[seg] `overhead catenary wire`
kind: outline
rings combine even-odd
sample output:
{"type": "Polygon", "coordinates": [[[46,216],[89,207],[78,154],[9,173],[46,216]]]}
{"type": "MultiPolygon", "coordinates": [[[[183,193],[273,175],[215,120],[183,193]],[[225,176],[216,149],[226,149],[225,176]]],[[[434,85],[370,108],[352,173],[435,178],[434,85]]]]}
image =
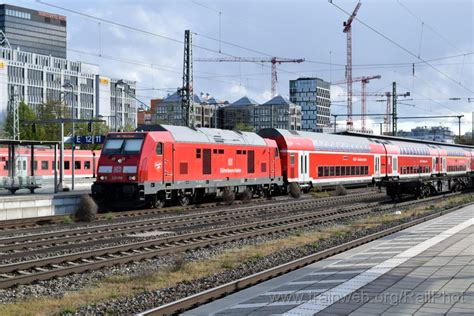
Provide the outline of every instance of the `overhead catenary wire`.
{"type": "MultiPolygon", "coordinates": [[[[383,38],[407,53],[412,56],[418,59],[440,74],[444,77],[448,79],[452,82],[461,87],[467,91],[474,93],[474,90],[464,85],[447,74],[437,68],[431,64],[426,60],[418,56],[413,52],[400,44],[388,36],[384,34],[375,28],[368,24],[358,17],[355,17],[354,19],[383,38]]],[[[329,0],[330,4],[331,4],[339,10],[349,16],[352,14],[333,2],[332,0],[329,0]]]]}

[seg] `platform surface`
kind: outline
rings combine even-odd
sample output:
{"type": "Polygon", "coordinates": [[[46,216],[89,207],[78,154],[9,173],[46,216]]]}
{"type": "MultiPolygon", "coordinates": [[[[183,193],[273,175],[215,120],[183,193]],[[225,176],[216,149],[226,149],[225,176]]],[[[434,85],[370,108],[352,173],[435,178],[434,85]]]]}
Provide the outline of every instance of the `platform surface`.
{"type": "Polygon", "coordinates": [[[183,315],[362,315],[474,315],[474,205],[470,205],[454,212],[337,255],[279,277],[273,279],[187,312],[183,315]]]}

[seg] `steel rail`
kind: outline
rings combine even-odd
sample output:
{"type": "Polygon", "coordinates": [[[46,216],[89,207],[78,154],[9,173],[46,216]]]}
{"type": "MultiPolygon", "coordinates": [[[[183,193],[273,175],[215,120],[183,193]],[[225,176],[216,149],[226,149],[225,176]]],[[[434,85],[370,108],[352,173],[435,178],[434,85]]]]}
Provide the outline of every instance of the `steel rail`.
{"type": "MultiPolygon", "coordinates": [[[[212,202],[200,204],[195,204],[187,206],[173,206],[157,209],[146,209],[126,211],[113,212],[115,220],[116,219],[132,218],[142,216],[149,216],[172,213],[178,210],[183,211],[188,211],[204,209],[211,209],[225,207],[229,208],[236,207],[246,204],[256,204],[263,205],[281,202],[283,200],[268,200],[260,198],[257,198],[250,201],[234,201],[231,206],[218,202],[212,202]]],[[[30,218],[4,220],[0,221],[0,233],[4,232],[8,233],[20,229],[28,229],[41,228],[42,226],[61,223],[70,215],[54,215],[50,216],[45,216],[30,218]]],[[[367,186],[362,189],[360,188],[348,189],[348,196],[358,194],[357,192],[362,190],[367,191],[367,186]]],[[[101,213],[97,215],[97,220],[102,220],[106,221],[109,215],[101,213]]],[[[333,197],[323,198],[326,199],[335,198],[333,197]]]]}
{"type": "Polygon", "coordinates": [[[83,228],[54,231],[3,238],[0,237],[0,252],[16,250],[30,249],[36,247],[41,247],[56,246],[73,242],[103,238],[107,237],[153,230],[165,230],[186,225],[190,225],[194,226],[198,225],[213,224],[227,220],[240,220],[253,216],[257,213],[264,213],[260,215],[272,214],[288,210],[288,203],[292,206],[293,210],[297,210],[295,206],[302,207],[317,207],[326,206],[349,201],[353,202],[373,196],[373,193],[335,197],[332,199],[310,199],[288,202],[288,201],[262,206],[249,206],[230,209],[215,210],[206,212],[178,215],[153,219],[143,219],[141,220],[115,224],[111,223],[83,228]]]}
{"type": "Polygon", "coordinates": [[[207,290],[193,295],[137,314],[138,316],[153,315],[171,315],[179,313],[223,297],[238,291],[290,272],[304,267],[313,263],[359,246],[424,222],[441,216],[457,210],[465,205],[441,211],[416,219],[354,240],[292,261],[257,273],[207,290]]]}
{"type": "Polygon", "coordinates": [[[431,200],[444,198],[444,195],[431,198],[400,203],[394,206],[390,204],[382,205],[375,203],[331,210],[327,210],[303,216],[299,215],[263,221],[259,223],[246,224],[186,234],[139,242],[132,244],[123,245],[87,251],[4,265],[0,265],[0,288],[6,288],[16,284],[27,284],[37,280],[45,280],[53,277],[66,275],[72,273],[79,273],[103,267],[177,253],[243,239],[306,227],[331,221],[344,219],[371,213],[374,209],[378,211],[403,207],[427,202],[431,200]],[[359,209],[354,212],[354,208],[359,209]]]}

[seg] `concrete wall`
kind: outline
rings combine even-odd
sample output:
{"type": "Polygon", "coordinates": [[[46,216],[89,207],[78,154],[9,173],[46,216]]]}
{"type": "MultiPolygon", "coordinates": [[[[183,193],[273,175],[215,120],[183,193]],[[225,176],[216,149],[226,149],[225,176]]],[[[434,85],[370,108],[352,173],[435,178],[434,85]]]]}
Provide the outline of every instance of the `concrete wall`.
{"type": "Polygon", "coordinates": [[[0,220],[18,219],[22,218],[69,214],[74,214],[79,203],[80,195],[76,194],[68,194],[57,196],[50,195],[40,196],[31,196],[0,197],[0,220]]]}

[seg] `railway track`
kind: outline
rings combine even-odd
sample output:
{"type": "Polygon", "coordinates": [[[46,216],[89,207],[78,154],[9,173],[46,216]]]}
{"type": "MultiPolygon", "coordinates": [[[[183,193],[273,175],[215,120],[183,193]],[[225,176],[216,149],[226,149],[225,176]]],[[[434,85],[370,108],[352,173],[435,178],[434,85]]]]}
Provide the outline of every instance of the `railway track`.
{"type": "Polygon", "coordinates": [[[383,237],[394,233],[457,210],[464,206],[460,206],[430,214],[403,224],[398,225],[366,236],[304,257],[257,273],[196,294],[140,313],[139,316],[160,315],[174,315],[179,313],[220,298],[265,281],[301,268],[323,259],[351,249],[383,237]]]}
{"type": "MultiPolygon", "coordinates": [[[[123,223],[107,223],[81,228],[29,234],[19,236],[0,238],[0,253],[5,253],[13,251],[31,251],[38,248],[43,252],[47,251],[47,247],[57,247],[61,245],[69,245],[73,243],[98,240],[104,239],[108,237],[123,236],[127,234],[133,234],[151,231],[164,231],[178,228],[183,229],[199,226],[205,226],[223,224],[230,221],[244,221],[268,217],[283,212],[304,210],[357,201],[381,198],[385,195],[375,195],[371,192],[366,194],[350,195],[321,199],[309,199],[292,201],[290,209],[288,202],[283,202],[253,206],[247,206],[229,209],[218,210],[156,218],[136,220],[123,223]]],[[[15,252],[15,256],[23,255],[15,252]]]]}
{"type": "MultiPolygon", "coordinates": [[[[123,219],[170,214],[174,213],[179,210],[181,212],[200,210],[213,209],[224,207],[223,203],[217,202],[208,202],[210,203],[195,204],[185,207],[177,206],[173,206],[157,209],[147,209],[113,212],[113,219],[123,219]]],[[[41,228],[45,226],[63,223],[71,215],[55,215],[53,216],[47,216],[30,218],[6,220],[0,221],[0,233],[10,233],[13,231],[29,229],[41,228]]],[[[263,205],[275,203],[275,200],[268,200],[260,198],[249,201],[234,201],[232,207],[238,207],[244,205],[263,205]]],[[[348,196],[359,194],[363,192],[367,192],[367,187],[364,188],[348,189],[348,196]]],[[[97,221],[108,221],[109,214],[97,214],[97,221]]],[[[322,198],[327,199],[337,198],[337,197],[322,198]]],[[[376,191],[372,187],[374,194],[376,191]]],[[[285,200],[293,199],[289,197],[285,200]]]]}
{"type": "Polygon", "coordinates": [[[293,230],[324,223],[368,214],[374,211],[382,211],[402,208],[413,205],[443,199],[443,195],[422,200],[417,200],[399,203],[395,205],[391,204],[381,204],[377,202],[340,207],[320,211],[263,220],[255,222],[167,237],[137,242],[124,245],[109,247],[88,251],[79,252],[10,264],[0,265],[0,288],[7,288],[16,284],[27,284],[37,280],[44,280],[54,277],[83,272],[113,265],[148,259],[155,257],[168,255],[244,239],[293,230]]]}

